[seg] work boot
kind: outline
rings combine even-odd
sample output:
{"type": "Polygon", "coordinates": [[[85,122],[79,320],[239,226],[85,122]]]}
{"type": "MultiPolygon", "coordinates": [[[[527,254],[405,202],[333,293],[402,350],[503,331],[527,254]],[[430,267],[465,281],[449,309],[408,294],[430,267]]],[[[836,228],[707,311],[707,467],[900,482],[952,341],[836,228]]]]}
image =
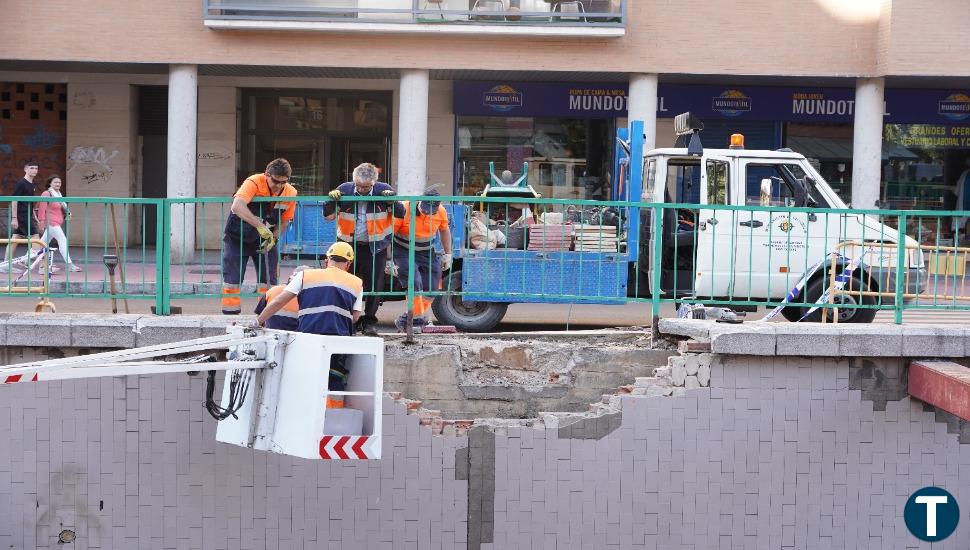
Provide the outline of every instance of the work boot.
{"type": "Polygon", "coordinates": [[[400,333],[406,332],[407,314],[408,313],[404,313],[398,317],[395,321],[395,326],[400,333]]]}
{"type": "Polygon", "coordinates": [[[374,337],[378,336],[376,329],[376,325],[371,323],[366,323],[362,325],[360,333],[365,336],[369,336],[374,337]]]}

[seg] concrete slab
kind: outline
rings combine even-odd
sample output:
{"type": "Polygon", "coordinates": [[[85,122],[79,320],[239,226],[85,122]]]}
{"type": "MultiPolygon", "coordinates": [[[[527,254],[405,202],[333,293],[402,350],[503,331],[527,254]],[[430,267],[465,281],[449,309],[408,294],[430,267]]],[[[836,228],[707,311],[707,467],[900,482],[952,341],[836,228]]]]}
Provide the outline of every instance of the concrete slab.
{"type": "Polygon", "coordinates": [[[839,356],[840,350],[841,331],[836,327],[811,323],[778,323],[775,328],[776,340],[776,354],[787,356],[839,356]]]}
{"type": "Polygon", "coordinates": [[[706,342],[710,341],[709,331],[715,323],[712,321],[689,319],[670,318],[659,320],[659,330],[661,334],[681,336],[692,338],[699,341],[706,342]]]}
{"type": "Polygon", "coordinates": [[[136,335],[135,330],[136,324],[145,316],[133,314],[127,315],[121,314],[109,316],[90,314],[84,314],[71,317],[71,346],[81,348],[91,347],[100,348],[131,348],[136,346],[136,335]]]}
{"type": "Polygon", "coordinates": [[[169,317],[155,316],[144,316],[139,319],[137,327],[136,347],[140,347],[200,338],[202,334],[202,324],[200,316],[173,316],[169,317]]]}
{"type": "Polygon", "coordinates": [[[66,316],[41,313],[18,313],[9,315],[6,319],[6,346],[65,347],[71,342],[71,318],[66,316]]]}
{"type": "Polygon", "coordinates": [[[955,327],[937,327],[911,326],[904,329],[902,336],[902,356],[907,357],[964,357],[966,353],[966,340],[969,335],[967,329],[955,327]]]}
{"type": "Polygon", "coordinates": [[[845,325],[838,327],[841,332],[839,351],[841,356],[878,357],[900,357],[902,353],[903,327],[892,325],[845,325]]]}
{"type": "Polygon", "coordinates": [[[776,354],[776,324],[770,323],[752,323],[736,325],[719,323],[712,323],[709,332],[712,352],[726,354],[772,356],[776,354]]]}

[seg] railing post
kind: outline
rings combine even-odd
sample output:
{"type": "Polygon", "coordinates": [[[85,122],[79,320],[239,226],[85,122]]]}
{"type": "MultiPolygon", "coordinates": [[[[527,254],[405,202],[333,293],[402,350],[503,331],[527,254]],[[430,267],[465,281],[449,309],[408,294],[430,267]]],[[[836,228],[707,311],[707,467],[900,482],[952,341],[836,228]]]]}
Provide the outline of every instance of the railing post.
{"type": "Polygon", "coordinates": [[[651,278],[650,289],[651,293],[652,315],[652,323],[655,335],[658,329],[659,323],[661,303],[660,298],[661,294],[660,287],[662,239],[662,221],[663,209],[654,205],[652,208],[652,227],[651,231],[652,245],[652,253],[650,258],[651,278]]]}
{"type": "Polygon", "coordinates": [[[169,238],[171,221],[169,199],[160,199],[154,204],[157,210],[156,223],[156,279],[155,283],[156,305],[156,315],[170,315],[169,284],[169,267],[170,263],[169,248],[170,243],[169,238]]]}
{"type": "Polygon", "coordinates": [[[897,231],[897,259],[895,285],[895,301],[894,306],[895,320],[895,324],[902,324],[903,318],[903,297],[904,291],[903,287],[904,281],[904,265],[906,253],[906,236],[905,232],[906,224],[906,214],[901,213],[899,217],[897,231]]]}
{"type": "MultiPolygon", "coordinates": [[[[406,312],[407,316],[406,333],[406,342],[413,342],[413,308],[415,297],[414,279],[416,267],[415,262],[415,229],[416,219],[417,201],[410,198],[408,202],[409,232],[408,241],[409,245],[408,252],[408,272],[407,289],[406,312]]],[[[392,256],[390,261],[393,261],[393,236],[392,238],[391,250],[392,256]]]]}

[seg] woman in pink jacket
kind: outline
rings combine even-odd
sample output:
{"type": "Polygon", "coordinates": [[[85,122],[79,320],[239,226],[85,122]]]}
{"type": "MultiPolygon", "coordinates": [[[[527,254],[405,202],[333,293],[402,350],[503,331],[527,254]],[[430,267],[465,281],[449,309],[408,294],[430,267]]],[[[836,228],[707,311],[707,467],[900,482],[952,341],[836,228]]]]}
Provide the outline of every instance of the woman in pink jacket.
{"type": "MultiPolygon", "coordinates": [[[[47,226],[41,238],[48,246],[52,239],[57,241],[59,251],[67,267],[73,272],[83,271],[70,260],[67,237],[62,227],[66,219],[70,219],[70,212],[66,202],[39,202],[37,210],[38,219],[41,225],[47,226]]],[[[62,197],[60,190],[63,182],[59,176],[55,175],[47,178],[47,189],[41,194],[45,197],[62,197]]]]}

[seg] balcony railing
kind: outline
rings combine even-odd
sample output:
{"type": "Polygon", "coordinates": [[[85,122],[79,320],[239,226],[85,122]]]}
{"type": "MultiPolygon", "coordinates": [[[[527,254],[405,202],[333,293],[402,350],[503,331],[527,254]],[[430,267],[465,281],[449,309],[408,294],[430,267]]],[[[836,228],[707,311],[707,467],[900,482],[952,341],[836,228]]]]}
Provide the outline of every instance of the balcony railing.
{"type": "Polygon", "coordinates": [[[627,0],[578,0],[566,1],[544,0],[291,0],[276,2],[269,0],[203,0],[205,24],[212,28],[315,28],[319,30],[354,30],[355,26],[372,29],[376,26],[390,31],[489,32],[490,28],[502,33],[521,31],[534,32],[545,28],[545,34],[572,34],[581,29],[600,35],[619,35],[623,33],[627,0]]]}

